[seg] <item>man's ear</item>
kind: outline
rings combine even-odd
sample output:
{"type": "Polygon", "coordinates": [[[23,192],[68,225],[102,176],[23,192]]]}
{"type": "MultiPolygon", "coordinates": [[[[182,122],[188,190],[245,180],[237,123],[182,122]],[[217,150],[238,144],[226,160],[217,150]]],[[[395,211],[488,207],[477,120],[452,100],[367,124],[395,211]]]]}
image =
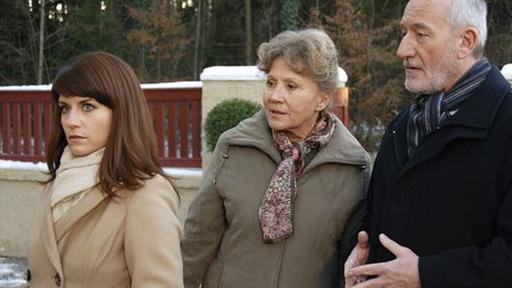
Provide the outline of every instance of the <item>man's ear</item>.
{"type": "Polygon", "coordinates": [[[458,55],[457,55],[459,59],[464,59],[472,55],[477,43],[478,37],[479,37],[478,32],[474,27],[467,27],[462,30],[459,36],[458,46],[458,55]]]}

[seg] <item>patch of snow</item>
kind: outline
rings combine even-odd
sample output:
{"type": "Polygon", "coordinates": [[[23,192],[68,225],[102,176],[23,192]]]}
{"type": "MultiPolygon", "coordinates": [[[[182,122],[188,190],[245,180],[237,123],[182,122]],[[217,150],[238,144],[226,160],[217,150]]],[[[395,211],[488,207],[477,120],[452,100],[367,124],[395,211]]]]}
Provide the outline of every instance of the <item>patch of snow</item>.
{"type": "Polygon", "coordinates": [[[348,76],[344,69],[340,67],[338,67],[338,82],[344,86],[348,80],[348,76]]]}
{"type": "Polygon", "coordinates": [[[505,65],[504,65],[501,71],[501,72],[503,75],[507,80],[509,82],[512,84],[512,64],[507,64],[505,65]]]}
{"type": "Polygon", "coordinates": [[[22,85],[4,86],[0,86],[0,91],[50,91],[52,86],[52,84],[48,84],[44,85],[22,85]]]}
{"type": "Polygon", "coordinates": [[[201,177],[202,175],[202,169],[200,168],[181,168],[167,167],[162,168],[167,175],[176,176],[196,176],[201,177]]]}
{"type": "MultiPolygon", "coordinates": [[[[204,69],[200,76],[201,81],[208,80],[234,81],[241,80],[265,80],[265,73],[261,71],[255,66],[212,66],[204,69]]],[[[342,86],[348,81],[348,77],[345,71],[340,67],[338,67],[338,80],[342,86]]]]}
{"type": "MultiPolygon", "coordinates": [[[[182,81],[180,82],[172,82],[150,83],[142,83],[141,85],[142,89],[169,89],[192,88],[202,88],[202,81],[182,81]]],[[[22,85],[4,86],[0,86],[0,91],[50,91],[53,84],[47,84],[45,85],[22,85]]]]}
{"type": "MultiPolygon", "coordinates": [[[[40,162],[36,163],[20,161],[4,160],[0,160],[0,169],[28,170],[37,170],[43,172],[48,172],[46,163],[40,162]]],[[[196,176],[201,177],[202,173],[202,168],[184,168],[168,167],[164,167],[164,172],[169,175],[176,176],[196,176]]]]}
{"type": "Polygon", "coordinates": [[[213,67],[208,67],[203,70],[200,76],[201,81],[208,80],[221,80],[226,81],[249,80],[264,80],[265,76],[264,72],[260,71],[256,66],[211,66],[213,67]]]}
{"type": "Polygon", "coordinates": [[[29,287],[26,280],[26,275],[27,263],[26,259],[22,258],[4,257],[0,256],[0,287],[12,288],[16,288],[29,287]]]}
{"type": "Polygon", "coordinates": [[[0,169],[6,169],[27,170],[36,170],[44,172],[48,171],[46,163],[40,162],[36,163],[20,161],[6,160],[0,160],[0,169]]]}
{"type": "Polygon", "coordinates": [[[179,82],[173,82],[151,83],[145,83],[141,84],[142,89],[170,89],[191,88],[201,88],[202,86],[202,82],[200,81],[183,81],[179,82]]]}

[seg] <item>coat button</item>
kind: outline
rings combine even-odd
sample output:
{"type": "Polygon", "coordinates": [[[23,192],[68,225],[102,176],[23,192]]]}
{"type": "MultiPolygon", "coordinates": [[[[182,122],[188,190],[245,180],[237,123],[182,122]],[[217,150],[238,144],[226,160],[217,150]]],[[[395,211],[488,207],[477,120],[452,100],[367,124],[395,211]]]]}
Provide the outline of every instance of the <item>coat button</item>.
{"type": "Polygon", "coordinates": [[[58,287],[60,287],[61,281],[61,280],[60,276],[57,272],[54,277],[55,283],[58,287]]]}
{"type": "Polygon", "coordinates": [[[32,281],[31,280],[31,270],[29,269],[27,269],[25,273],[25,280],[28,282],[32,281]]]}

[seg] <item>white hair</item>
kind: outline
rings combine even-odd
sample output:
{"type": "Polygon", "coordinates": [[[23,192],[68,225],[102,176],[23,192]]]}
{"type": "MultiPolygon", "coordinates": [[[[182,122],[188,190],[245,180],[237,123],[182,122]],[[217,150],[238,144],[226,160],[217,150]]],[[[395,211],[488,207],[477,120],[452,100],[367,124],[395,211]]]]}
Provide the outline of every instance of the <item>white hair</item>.
{"type": "Polygon", "coordinates": [[[477,42],[473,54],[474,58],[479,58],[483,56],[485,45],[487,38],[487,23],[486,19],[487,15],[487,5],[485,0],[453,0],[449,14],[449,19],[451,20],[453,32],[459,32],[463,28],[470,26],[475,28],[478,33],[477,42]]]}

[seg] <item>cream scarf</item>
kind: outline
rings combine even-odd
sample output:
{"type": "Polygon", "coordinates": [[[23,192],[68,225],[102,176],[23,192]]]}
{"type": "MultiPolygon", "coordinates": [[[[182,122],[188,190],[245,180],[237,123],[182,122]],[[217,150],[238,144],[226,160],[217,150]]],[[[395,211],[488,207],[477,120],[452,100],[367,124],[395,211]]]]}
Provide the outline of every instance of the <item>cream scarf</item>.
{"type": "Polygon", "coordinates": [[[57,222],[63,215],[67,211],[86,195],[92,188],[98,184],[98,171],[105,148],[102,148],[88,155],[79,157],[73,156],[68,146],[66,146],[61,157],[60,167],[56,170],[56,177],[53,183],[53,188],[50,205],[52,209],[53,223],[57,222]]]}

